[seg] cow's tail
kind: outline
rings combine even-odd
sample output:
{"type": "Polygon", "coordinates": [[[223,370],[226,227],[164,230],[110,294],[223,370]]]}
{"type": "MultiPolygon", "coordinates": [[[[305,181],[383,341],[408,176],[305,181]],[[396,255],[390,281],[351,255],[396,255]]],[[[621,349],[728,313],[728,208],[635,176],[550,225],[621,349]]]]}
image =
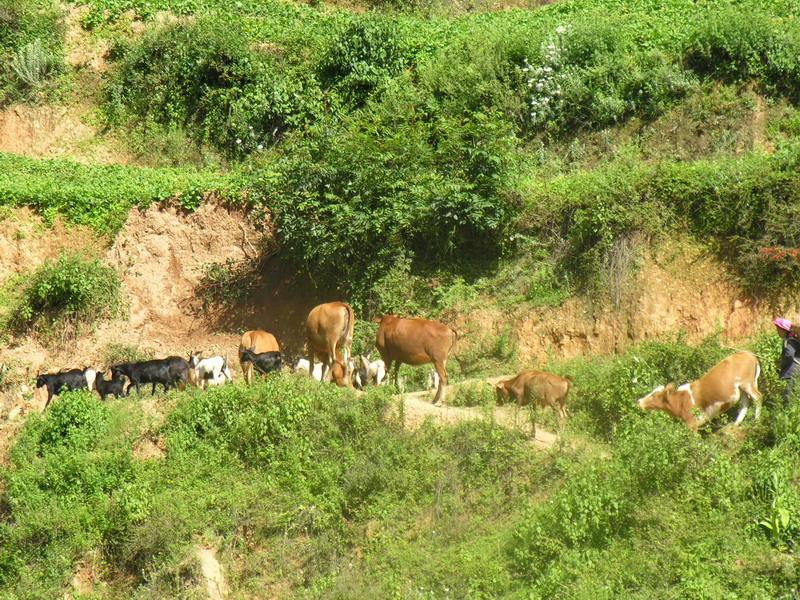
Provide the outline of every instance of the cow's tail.
{"type": "Polygon", "coordinates": [[[343,303],[346,311],[346,319],[343,332],[345,343],[351,343],[353,337],[355,321],[355,317],[354,312],[351,306],[347,303],[343,303]]]}
{"type": "Polygon", "coordinates": [[[448,354],[450,354],[455,346],[459,338],[459,336],[458,332],[455,328],[451,327],[450,326],[450,331],[451,331],[453,335],[453,339],[450,347],[448,351],[448,354]]]}

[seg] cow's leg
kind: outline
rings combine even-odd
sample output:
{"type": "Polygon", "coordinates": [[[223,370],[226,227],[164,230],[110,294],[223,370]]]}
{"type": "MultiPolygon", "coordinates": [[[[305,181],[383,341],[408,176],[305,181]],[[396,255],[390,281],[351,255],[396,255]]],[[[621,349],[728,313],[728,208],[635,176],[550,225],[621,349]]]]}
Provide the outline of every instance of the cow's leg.
{"type": "Polygon", "coordinates": [[[740,401],[741,407],[734,423],[735,425],[739,425],[742,422],[746,415],[749,407],[750,402],[750,398],[748,394],[742,395],[741,393],[740,386],[736,384],[734,395],[732,398],[733,402],[740,401]]]}
{"type": "Polygon", "coordinates": [[[536,433],[536,414],[537,404],[535,401],[531,401],[529,405],[529,418],[531,426],[531,436],[535,441],[536,433]]]}
{"type": "Polygon", "coordinates": [[[745,392],[752,400],[754,404],[755,408],[755,414],[754,416],[755,420],[759,420],[762,406],[762,397],[760,392],[755,385],[749,385],[743,386],[745,392]]]}
{"type": "Polygon", "coordinates": [[[439,406],[444,399],[445,393],[445,387],[448,381],[446,367],[446,359],[441,361],[435,361],[434,366],[439,377],[439,383],[434,400],[434,405],[439,406]]]}

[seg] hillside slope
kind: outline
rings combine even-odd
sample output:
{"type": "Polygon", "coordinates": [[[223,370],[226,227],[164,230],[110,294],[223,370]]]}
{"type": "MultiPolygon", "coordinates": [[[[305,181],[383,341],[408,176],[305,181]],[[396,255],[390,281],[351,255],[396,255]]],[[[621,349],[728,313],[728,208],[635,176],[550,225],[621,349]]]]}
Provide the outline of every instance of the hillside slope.
{"type": "Polygon", "coordinates": [[[780,346],[769,325],[777,313],[800,320],[800,144],[800,5],[791,1],[585,0],[492,2],[363,0],[301,3],[282,0],[0,0],[0,227],[0,598],[793,598],[800,593],[800,401],[784,402],[774,363],[780,346]],[[406,397],[388,387],[357,394],[284,373],[244,386],[235,354],[240,334],[250,328],[275,332],[288,358],[304,353],[304,320],[312,305],[343,298],[356,307],[355,353],[374,352],[374,315],[394,313],[440,319],[459,330],[459,342],[448,364],[452,384],[444,408],[430,406],[423,388],[428,369],[403,367],[406,397]],[[32,388],[37,372],[191,352],[222,353],[232,364],[236,383],[205,392],[193,389],[99,402],[95,394],[66,392],[43,411],[44,398],[32,388]],[[695,379],[724,356],[745,347],[759,355],[764,416],[735,428],[727,415],[698,435],[662,414],[641,412],[635,401],[658,385],[695,379]],[[571,377],[570,416],[562,429],[549,410],[536,411],[537,437],[530,439],[527,412],[495,407],[490,381],[523,368],[542,368],[571,377]]]}

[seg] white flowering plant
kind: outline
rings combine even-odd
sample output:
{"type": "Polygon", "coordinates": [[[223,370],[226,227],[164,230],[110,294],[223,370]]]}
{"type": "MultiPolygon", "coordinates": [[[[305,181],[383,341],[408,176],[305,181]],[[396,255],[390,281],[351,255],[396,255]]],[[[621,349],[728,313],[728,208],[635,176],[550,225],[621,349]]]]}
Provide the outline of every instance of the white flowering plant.
{"type": "Polygon", "coordinates": [[[555,33],[544,41],[541,48],[542,60],[541,65],[532,65],[526,57],[522,71],[526,78],[526,83],[528,90],[527,102],[528,112],[527,116],[531,126],[535,128],[543,125],[557,114],[563,103],[564,62],[565,46],[572,27],[561,25],[555,29],[555,33]]]}

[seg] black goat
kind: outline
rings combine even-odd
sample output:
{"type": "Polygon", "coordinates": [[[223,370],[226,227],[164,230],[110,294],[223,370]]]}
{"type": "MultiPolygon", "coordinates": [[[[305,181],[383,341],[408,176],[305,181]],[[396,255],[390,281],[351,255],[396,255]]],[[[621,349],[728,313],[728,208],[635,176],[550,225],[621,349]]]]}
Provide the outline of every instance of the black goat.
{"type": "Polygon", "coordinates": [[[126,395],[130,393],[131,387],[136,387],[137,394],[140,394],[140,384],[152,383],[152,394],[155,394],[157,384],[163,384],[165,393],[171,387],[178,387],[179,382],[185,386],[188,379],[189,365],[185,359],[176,356],[172,356],[164,359],[158,359],[132,363],[122,363],[111,367],[112,379],[117,378],[121,375],[125,375],[130,381],[126,391],[126,395]]]}
{"type": "Polygon", "coordinates": [[[270,372],[281,370],[283,362],[281,352],[277,351],[273,351],[260,353],[255,353],[247,349],[242,348],[240,362],[251,362],[254,366],[256,370],[266,375],[270,372]]]}
{"type": "Polygon", "coordinates": [[[124,388],[124,379],[120,372],[112,373],[112,378],[105,381],[103,373],[98,373],[95,382],[95,390],[99,393],[102,400],[106,400],[107,395],[112,395],[116,398],[126,395],[124,388]]]}
{"type": "Polygon", "coordinates": [[[46,374],[38,375],[36,381],[36,388],[47,387],[48,397],[44,408],[46,409],[54,395],[58,395],[63,391],[71,391],[81,389],[89,389],[89,379],[94,380],[95,372],[90,369],[82,370],[76,368],[52,374],[46,374]]]}

